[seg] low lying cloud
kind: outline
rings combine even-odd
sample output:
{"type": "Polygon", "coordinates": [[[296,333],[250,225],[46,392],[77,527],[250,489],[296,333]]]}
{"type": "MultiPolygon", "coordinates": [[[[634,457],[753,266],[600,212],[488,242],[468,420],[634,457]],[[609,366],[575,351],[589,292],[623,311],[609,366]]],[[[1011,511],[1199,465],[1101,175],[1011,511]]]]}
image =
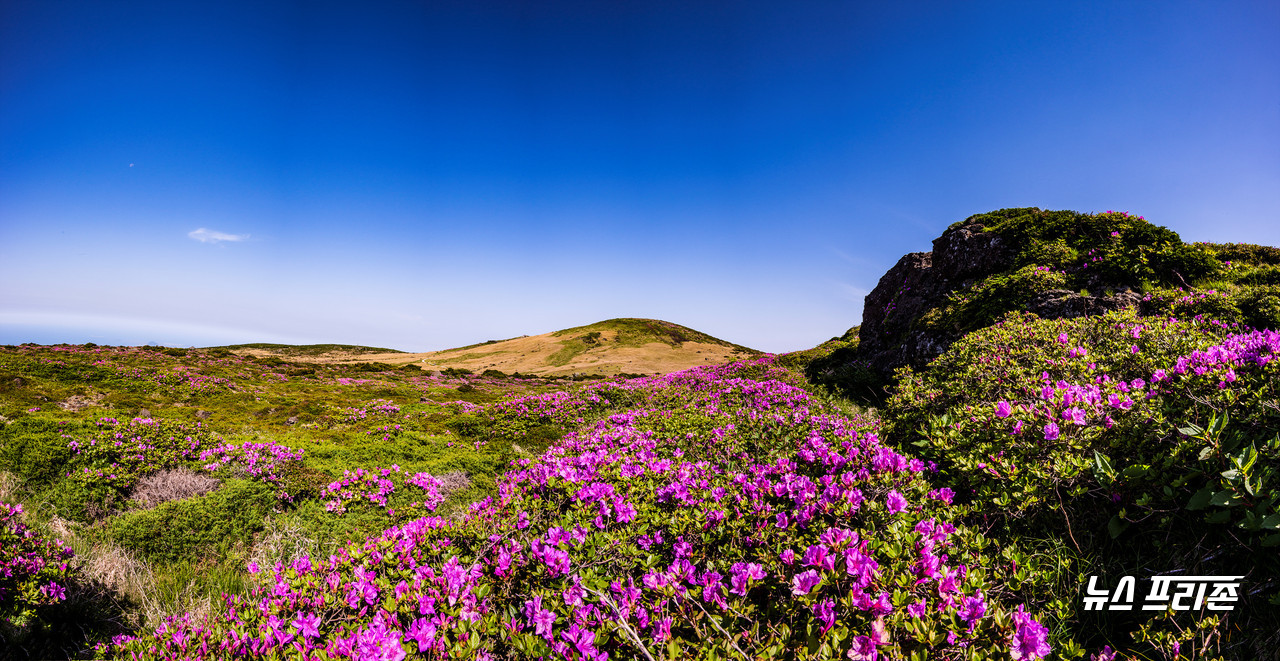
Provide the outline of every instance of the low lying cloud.
{"type": "Polygon", "coordinates": [[[233,242],[245,241],[250,236],[246,234],[242,235],[230,234],[204,228],[199,228],[188,233],[189,238],[205,243],[218,243],[226,241],[233,242]]]}

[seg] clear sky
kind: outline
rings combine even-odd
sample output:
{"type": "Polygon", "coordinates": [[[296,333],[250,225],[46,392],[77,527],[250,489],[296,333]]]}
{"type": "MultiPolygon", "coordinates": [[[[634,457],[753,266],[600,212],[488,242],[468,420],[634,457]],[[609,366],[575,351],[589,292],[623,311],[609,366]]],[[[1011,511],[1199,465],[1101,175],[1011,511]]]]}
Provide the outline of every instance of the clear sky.
{"type": "Polygon", "coordinates": [[[0,4],[0,342],[203,345],[237,342],[341,342],[423,351],[546,331],[622,316],[666,319],[751,347],[778,352],[808,348],[860,322],[863,296],[904,252],[924,250],[952,221],[1003,207],[1131,211],[1194,240],[1280,243],[1280,2],[599,2],[176,2],[4,0],[0,4]]]}

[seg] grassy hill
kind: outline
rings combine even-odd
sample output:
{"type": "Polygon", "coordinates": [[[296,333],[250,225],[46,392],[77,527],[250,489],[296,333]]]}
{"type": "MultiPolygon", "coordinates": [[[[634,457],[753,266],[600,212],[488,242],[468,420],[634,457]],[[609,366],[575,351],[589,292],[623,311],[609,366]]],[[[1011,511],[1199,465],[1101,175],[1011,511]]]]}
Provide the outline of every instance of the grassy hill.
{"type": "Polygon", "coordinates": [[[248,353],[259,352],[264,355],[277,355],[283,357],[315,357],[341,355],[345,354],[350,355],[396,353],[404,353],[394,349],[356,345],[334,344],[292,345],[268,343],[248,343],[206,348],[210,350],[222,349],[234,352],[243,352],[248,353]]]}
{"type": "Polygon", "coordinates": [[[312,345],[307,347],[255,344],[229,348],[243,354],[270,355],[302,361],[329,363],[352,363],[373,361],[390,365],[413,364],[428,370],[463,369],[478,373],[488,370],[544,376],[646,374],[666,373],[701,365],[719,364],[761,354],[756,350],[734,344],[674,323],[652,319],[618,318],[537,335],[489,341],[439,351],[411,353],[341,345],[312,345]],[[322,347],[336,347],[326,351],[316,351],[322,347]]]}

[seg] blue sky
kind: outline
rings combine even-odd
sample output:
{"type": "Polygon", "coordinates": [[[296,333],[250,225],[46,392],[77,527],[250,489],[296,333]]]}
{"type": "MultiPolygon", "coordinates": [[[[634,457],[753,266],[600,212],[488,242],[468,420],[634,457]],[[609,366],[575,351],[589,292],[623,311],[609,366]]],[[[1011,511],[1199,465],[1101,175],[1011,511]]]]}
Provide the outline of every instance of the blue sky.
{"type": "Polygon", "coordinates": [[[760,349],[806,349],[860,322],[864,294],[904,252],[924,250],[947,225],[973,214],[1016,205],[1085,211],[1129,210],[1192,239],[1280,245],[1280,6],[1273,2],[796,2],[103,2],[10,0],[0,4],[0,342],[84,342],[194,346],[235,342],[344,342],[422,351],[545,331],[621,316],[662,318],[760,349]]]}

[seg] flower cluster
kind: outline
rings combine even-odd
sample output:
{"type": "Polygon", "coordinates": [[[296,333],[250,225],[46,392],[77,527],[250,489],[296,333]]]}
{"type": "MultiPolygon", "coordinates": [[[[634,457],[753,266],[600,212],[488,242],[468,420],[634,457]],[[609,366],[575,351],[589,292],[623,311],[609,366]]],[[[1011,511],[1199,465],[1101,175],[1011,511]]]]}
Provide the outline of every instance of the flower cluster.
{"type": "Polygon", "coordinates": [[[29,625],[41,607],[65,600],[70,568],[69,563],[74,554],[58,540],[50,540],[30,529],[22,521],[23,509],[21,505],[0,502],[0,620],[13,627],[22,628],[29,625]]]}
{"type": "MultiPolygon", "coordinates": [[[[950,494],[929,486],[929,465],[882,445],[874,419],[828,412],[804,391],[779,381],[744,379],[744,371],[768,372],[764,363],[702,369],[587,388],[564,396],[528,399],[514,404],[551,418],[597,417],[535,459],[522,459],[499,481],[497,495],[450,519],[432,516],[412,520],[325,560],[304,557],[266,572],[264,586],[248,599],[230,598],[224,611],[206,619],[175,617],[151,635],[120,641],[108,653],[119,658],[316,658],[401,658],[412,653],[434,658],[630,658],[692,645],[726,654],[773,657],[814,642],[832,654],[855,659],[944,654],[966,648],[1039,659],[1048,653],[1041,625],[989,579],[977,532],[947,521],[950,494]]],[[[358,502],[384,508],[396,496],[402,472],[395,468],[348,473],[327,490],[336,511],[358,502]]],[[[404,479],[430,492],[439,482],[421,474],[404,479]]]]}
{"type": "Polygon", "coordinates": [[[200,452],[199,459],[205,469],[213,473],[248,476],[280,488],[277,496],[282,500],[292,500],[292,496],[281,488],[281,467],[285,462],[301,460],[305,451],[301,449],[295,449],[272,442],[263,443],[248,441],[239,444],[228,442],[211,447],[200,452]]]}
{"type": "Polygon", "coordinates": [[[400,518],[434,511],[446,498],[440,491],[444,483],[440,478],[421,472],[412,475],[401,471],[399,466],[393,464],[390,468],[345,470],[342,478],[329,484],[323,494],[326,510],[342,515],[355,502],[366,503],[387,511],[393,516],[397,515],[395,505],[389,502],[390,497],[397,492],[395,478],[401,480],[401,486],[411,485],[425,492],[425,496],[414,494],[406,497],[414,500],[400,503],[400,518]]]}

